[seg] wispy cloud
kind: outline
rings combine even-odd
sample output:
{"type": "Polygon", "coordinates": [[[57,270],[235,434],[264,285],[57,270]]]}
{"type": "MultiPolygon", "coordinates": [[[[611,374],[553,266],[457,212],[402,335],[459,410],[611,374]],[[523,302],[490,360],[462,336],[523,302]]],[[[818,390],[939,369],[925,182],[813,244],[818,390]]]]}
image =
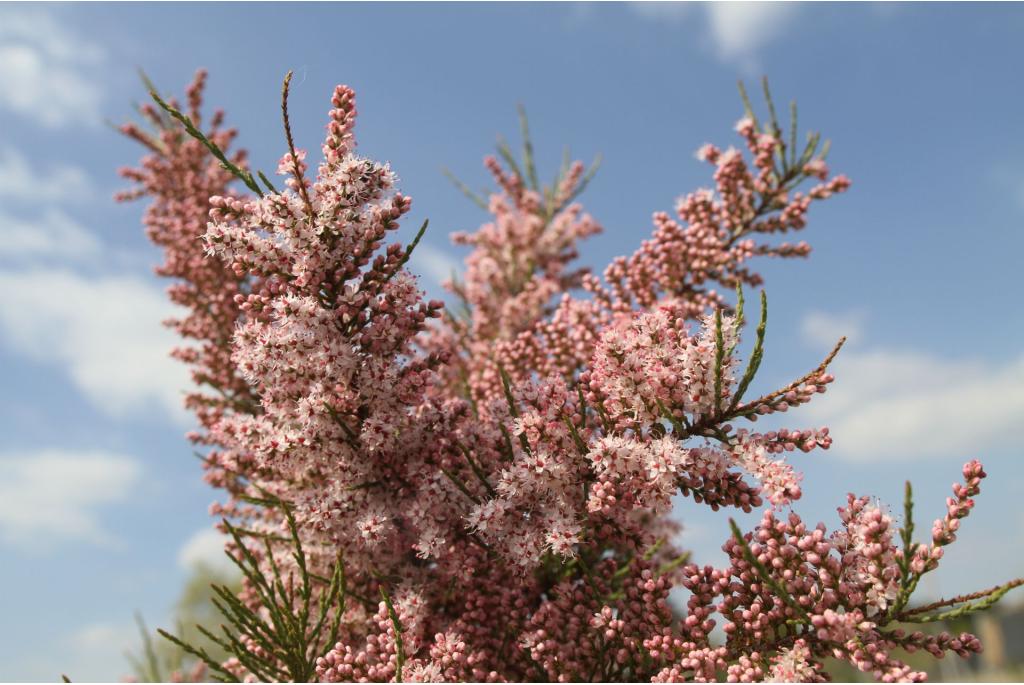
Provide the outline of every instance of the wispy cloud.
{"type": "Polygon", "coordinates": [[[203,528],[192,535],[183,545],[179,551],[178,560],[179,567],[186,571],[195,571],[199,569],[206,569],[223,575],[235,573],[237,567],[228,559],[224,551],[226,536],[211,528],[203,528]]]}
{"type": "Polygon", "coordinates": [[[854,347],[863,338],[867,317],[865,311],[857,311],[840,314],[820,312],[812,312],[806,315],[800,324],[803,337],[814,345],[825,348],[831,348],[842,336],[847,338],[847,349],[854,347]]]}
{"type": "Polygon", "coordinates": [[[680,21],[692,16],[697,6],[689,2],[673,1],[654,1],[645,0],[629,3],[629,7],[640,16],[656,20],[680,21]]]}
{"type": "Polygon", "coordinates": [[[94,195],[95,190],[87,174],[80,168],[65,163],[49,164],[45,169],[31,163],[24,154],[9,145],[0,147],[0,198],[7,209],[0,209],[0,233],[3,237],[0,247],[0,260],[7,262],[32,263],[42,260],[54,260],[67,263],[91,262],[99,253],[100,243],[97,238],[64,210],[58,207],[81,202],[94,195]],[[12,214],[11,207],[17,208],[12,214]]]}
{"type": "Polygon", "coordinates": [[[461,264],[455,256],[448,252],[426,243],[420,243],[414,252],[409,264],[410,270],[414,273],[421,274],[438,286],[451,278],[453,274],[461,272],[461,264]]]}
{"type": "Polygon", "coordinates": [[[704,5],[711,34],[718,55],[722,60],[746,63],[754,59],[758,50],[781,36],[789,27],[799,10],[798,3],[782,2],[713,2],[704,5]]]}
{"type": "Polygon", "coordinates": [[[96,622],[87,624],[76,630],[66,639],[68,651],[66,655],[67,662],[60,664],[61,671],[73,676],[75,680],[82,682],[109,681],[123,676],[128,666],[126,653],[139,653],[141,639],[138,626],[128,622],[96,622]]]}
{"type": "Polygon", "coordinates": [[[29,454],[14,454],[0,455],[0,539],[3,543],[25,547],[47,547],[58,542],[70,540],[94,544],[109,544],[113,540],[100,521],[100,510],[106,506],[123,501],[139,482],[141,470],[137,462],[129,457],[99,452],[72,452],[50,450],[29,454]]]}
{"type": "MultiPolygon", "coordinates": [[[[1003,362],[939,356],[925,351],[881,347],[863,349],[854,344],[842,352],[832,368],[837,380],[826,392],[800,412],[831,427],[837,454],[858,460],[913,459],[959,455],[970,456],[997,449],[1002,453],[1024,447],[1024,441],[1015,435],[1024,412],[1024,356],[1003,362]]],[[[804,334],[818,346],[843,334],[840,316],[828,324],[828,317],[813,314],[804,321],[804,334]]],[[[848,328],[856,335],[858,328],[848,328]]]]}
{"type": "Polygon", "coordinates": [[[51,208],[45,210],[40,218],[31,221],[15,217],[0,210],[0,233],[4,237],[0,244],[0,260],[19,263],[32,262],[42,259],[54,259],[62,261],[85,262],[92,261],[99,253],[100,244],[96,237],[62,210],[51,208]]]}
{"type": "Polygon", "coordinates": [[[10,145],[0,148],[0,197],[11,201],[33,206],[44,204],[76,202],[87,198],[95,192],[91,182],[83,169],[64,163],[50,165],[45,171],[34,169],[26,156],[10,145]]]}
{"type": "MultiPolygon", "coordinates": [[[[82,274],[82,266],[94,272],[102,261],[121,260],[126,254],[115,250],[104,252],[98,238],[56,205],[91,193],[90,183],[78,169],[56,165],[44,173],[34,170],[22,154],[9,147],[0,149],[0,198],[11,197],[8,203],[47,207],[32,218],[0,210],[0,287],[5,295],[0,301],[0,346],[40,362],[64,367],[72,382],[100,409],[113,416],[142,413],[186,419],[181,404],[181,391],[189,385],[185,368],[167,356],[179,340],[160,323],[176,311],[153,281],[121,273],[82,274]]],[[[66,46],[46,45],[45,52],[59,57],[66,46]]],[[[11,30],[5,25],[0,35],[11,30]]]]}
{"type": "Polygon", "coordinates": [[[168,357],[169,350],[178,343],[176,336],[161,325],[161,321],[175,312],[164,294],[149,281],[129,276],[88,277],[60,267],[0,271],[0,341],[15,352],[38,361],[63,367],[75,385],[101,410],[113,416],[136,414],[170,416],[182,421],[186,416],[181,408],[181,393],[188,385],[187,373],[182,365],[168,357]]]}
{"type": "Polygon", "coordinates": [[[698,4],[685,2],[635,2],[628,5],[639,16],[658,21],[689,22],[695,17],[702,17],[706,36],[710,43],[709,47],[721,61],[736,64],[748,72],[755,69],[758,52],[770,43],[783,36],[790,27],[800,10],[799,3],[783,2],[711,2],[698,4]]]}
{"type": "Polygon", "coordinates": [[[94,125],[99,123],[102,98],[101,81],[93,76],[106,59],[105,50],[98,44],[82,37],[64,27],[49,14],[35,9],[28,10],[12,6],[0,8],[0,90],[4,95],[0,100],[0,106],[48,127],[62,127],[74,123],[94,125]]]}
{"type": "MultiPolygon", "coordinates": [[[[67,674],[73,682],[117,682],[130,672],[131,666],[125,654],[132,653],[137,655],[141,653],[141,638],[138,626],[129,620],[104,620],[75,625],[73,616],[62,613],[60,622],[63,630],[57,628],[47,631],[47,640],[36,639],[23,645],[15,643],[4,660],[5,676],[25,682],[54,682],[63,674],[67,674]]],[[[127,614],[131,610],[116,608],[115,613],[127,614]]]]}

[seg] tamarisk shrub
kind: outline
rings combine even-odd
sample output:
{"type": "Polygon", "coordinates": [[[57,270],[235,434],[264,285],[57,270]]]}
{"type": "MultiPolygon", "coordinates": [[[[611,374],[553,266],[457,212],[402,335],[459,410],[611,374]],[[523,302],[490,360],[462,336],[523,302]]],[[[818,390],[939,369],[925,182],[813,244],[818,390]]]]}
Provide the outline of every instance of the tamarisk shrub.
{"type": "Polygon", "coordinates": [[[463,279],[446,284],[461,309],[426,300],[406,265],[427,223],[408,246],[384,244],[413,208],[390,167],[355,153],[356,94],[341,85],[334,92],[316,174],[294,144],[288,114],[289,74],[281,94],[284,137],[280,191],[264,173],[250,171],[219,111],[205,124],[200,114],[204,72],[189,87],[186,107],[160,97],[140,111],[152,130],[129,124],[123,131],[149,149],[140,166],[122,173],[138,185],[122,198],[149,197],[144,223],[167,260],[157,272],[176,279],[169,295],[189,312],[171,325],[193,344],[174,353],[191,366],[198,389],[186,400],[197,416],[207,482],[226,491],[227,500],[212,506],[244,577],[242,593],[216,590],[225,625],[203,633],[234,656],[223,663],[167,634],[223,680],[423,681],[824,680],[824,659],[841,659],[883,681],[925,679],[893,655],[897,649],[967,656],[982,649],[974,635],[909,631],[905,624],[941,621],[986,608],[1022,581],[921,606],[911,604],[919,580],[935,568],[973,506],[985,473],[978,461],[968,463],[929,544],[915,542],[910,487],[901,522],[873,499],[848,495],[835,529],[806,524],[791,507],[801,496],[801,476],[788,457],[832,444],[827,428],[755,430],[756,419],[806,404],[835,380],[827,369],[843,341],[815,369],[772,393],[748,397],[764,353],[768,305],[763,291],[748,358],[739,353],[749,314],[742,289],[761,285],[754,257],[806,257],[809,245],[775,240],[804,228],[811,205],[847,190],[850,181],[829,171],[818,134],[798,148],[795,124],[784,135],[765,87],[769,118],[760,122],[745,95],[739,148],[702,147],[697,156],[712,167],[713,188],[683,196],[674,216],[658,211],[651,236],[630,256],[614,259],[600,277],[574,265],[579,242],[601,230],[577,200],[596,168],[567,162],[549,185],[540,182],[524,117],[521,157],[504,142],[485,162],[498,187],[488,199],[469,194],[493,219],[455,242],[471,247],[463,279]],[[725,567],[699,566],[675,545],[674,500],[715,509],[765,510],[758,527],[745,533],[732,521],[725,567]],[[667,601],[674,587],[684,590],[685,608],[667,601]]]}

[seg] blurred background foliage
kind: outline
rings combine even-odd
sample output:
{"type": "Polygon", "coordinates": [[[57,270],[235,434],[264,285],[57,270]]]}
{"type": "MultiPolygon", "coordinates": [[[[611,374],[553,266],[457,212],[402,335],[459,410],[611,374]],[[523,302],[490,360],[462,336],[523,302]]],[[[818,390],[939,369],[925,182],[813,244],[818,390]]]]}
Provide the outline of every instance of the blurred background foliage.
{"type": "MultiPolygon", "coordinates": [[[[200,562],[186,582],[173,609],[174,626],[160,626],[173,631],[190,644],[205,649],[212,657],[224,660],[227,656],[223,649],[196,630],[197,625],[214,627],[220,624],[220,616],[211,600],[215,595],[210,585],[215,584],[227,586],[236,592],[241,590],[241,576],[200,562]]],[[[140,682],[162,682],[179,681],[192,672],[196,665],[196,659],[176,645],[156,634],[152,626],[147,626],[142,615],[136,615],[140,630],[140,646],[126,655],[131,665],[134,679],[140,682]]]]}

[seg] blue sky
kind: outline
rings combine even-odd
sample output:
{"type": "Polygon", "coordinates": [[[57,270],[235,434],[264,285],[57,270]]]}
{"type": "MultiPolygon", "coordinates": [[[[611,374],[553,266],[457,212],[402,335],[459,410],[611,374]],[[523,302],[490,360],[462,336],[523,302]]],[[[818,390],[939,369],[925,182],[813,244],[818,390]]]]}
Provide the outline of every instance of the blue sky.
{"type": "MultiPolygon", "coordinates": [[[[135,640],[131,612],[140,608],[152,624],[164,624],[191,563],[215,550],[205,507],[214,499],[182,434],[191,426],[178,406],[185,373],[164,355],[175,339],[158,322],[170,311],[151,266],[160,258],[140,230],[141,205],[115,206],[116,167],[136,162],[140,151],[103,124],[126,119],[143,92],[134,70],[142,66],[164,90],[181,90],[199,65],[210,69],[208,104],[225,107],[258,167],[272,170],[283,149],[276,106],[282,76],[293,68],[292,117],[301,146],[317,149],[332,87],[341,81],[357,88],[360,114],[357,132],[363,154],[392,162],[414,202],[412,225],[429,216],[432,227],[413,265],[428,291],[439,296],[439,277],[461,258],[446,233],[473,228],[487,218],[448,184],[438,169],[446,165],[475,188],[488,184],[480,162],[499,134],[516,135],[515,104],[526,104],[543,168],[553,172],[564,144],[587,162],[601,152],[603,167],[581,201],[606,229],[585,245],[581,261],[600,268],[649,234],[651,212],[671,209],[678,195],[709,184],[709,170],[692,156],[701,143],[734,144],[733,124],[741,113],[734,82],[769,74],[778,101],[799,100],[801,122],[833,139],[832,167],[853,177],[852,191],[815,209],[805,236],[816,249],[807,262],[761,263],[773,308],[761,387],[780,384],[814,366],[837,336],[850,335],[829,394],[785,420],[790,427],[831,425],[835,448],[795,460],[807,472],[801,514],[833,525],[846,492],[876,495],[898,506],[903,479],[914,478],[923,530],[938,514],[963,461],[982,457],[991,476],[945,567],[922,589],[930,595],[972,589],[1024,574],[1021,447],[1024,421],[1024,311],[1017,290],[1024,246],[1024,144],[1021,134],[1024,9],[1019,5],[732,5],[602,4],[444,5],[6,5],[0,13],[0,432],[0,679],[116,679],[127,670],[120,653],[135,640]]],[[[699,560],[716,561],[726,522],[684,502],[678,507],[699,560]]]]}

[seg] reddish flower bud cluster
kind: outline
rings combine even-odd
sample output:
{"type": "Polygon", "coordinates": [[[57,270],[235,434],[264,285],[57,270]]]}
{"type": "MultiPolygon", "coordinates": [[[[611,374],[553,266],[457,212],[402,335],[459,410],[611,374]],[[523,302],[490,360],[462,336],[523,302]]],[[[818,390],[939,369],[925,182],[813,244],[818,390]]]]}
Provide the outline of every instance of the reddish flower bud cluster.
{"type": "Polygon", "coordinates": [[[606,289],[595,281],[587,282],[590,288],[616,310],[627,310],[635,306],[650,307],[665,297],[679,298],[685,318],[698,318],[711,309],[727,304],[719,292],[707,286],[717,284],[732,291],[739,285],[757,286],[763,282],[759,274],[748,269],[746,263],[753,256],[802,257],[811,252],[807,243],[773,245],[758,242],[755,237],[804,229],[810,204],[849,189],[850,181],[842,175],[829,179],[824,159],[816,158],[801,166],[780,165],[777,153],[783,143],[777,132],[758,132],[754,120],[745,117],[735,127],[754,156],[752,168],[735,147],[724,151],[708,143],[698,151],[698,158],[714,165],[715,190],[701,189],[682,198],[676,208],[681,224],[662,211],[654,214],[655,232],[632,256],[616,258],[604,273],[610,287],[606,289]],[[823,181],[804,192],[795,189],[811,176],[823,181]]]}

